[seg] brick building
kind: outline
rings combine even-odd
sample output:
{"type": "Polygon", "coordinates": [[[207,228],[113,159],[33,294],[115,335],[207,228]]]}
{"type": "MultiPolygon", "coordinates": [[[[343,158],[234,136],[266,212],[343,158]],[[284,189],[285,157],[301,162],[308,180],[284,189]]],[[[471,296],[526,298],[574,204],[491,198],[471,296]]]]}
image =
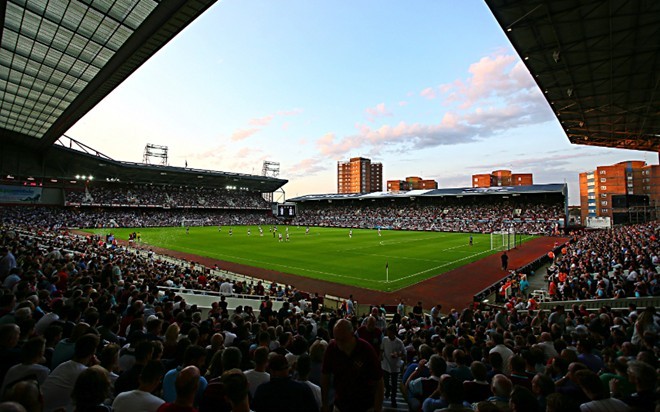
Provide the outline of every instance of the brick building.
{"type": "Polygon", "coordinates": [[[370,159],[360,157],[356,157],[346,161],[339,161],[337,168],[337,193],[366,193],[382,191],[382,163],[372,163],[370,159]]]}
{"type": "Polygon", "coordinates": [[[472,175],[472,187],[476,188],[483,187],[512,186],[524,186],[533,185],[533,174],[529,173],[512,174],[510,170],[496,170],[489,174],[478,174],[472,175]]]}
{"type": "Polygon", "coordinates": [[[594,171],[585,172],[579,174],[581,219],[584,223],[587,217],[613,217],[615,213],[625,211],[631,206],[646,204],[652,206],[660,205],[660,165],[648,165],[643,161],[626,161],[607,166],[597,166],[594,171]]]}
{"type": "Polygon", "coordinates": [[[411,176],[413,177],[407,177],[403,180],[387,180],[387,191],[390,192],[405,191],[414,190],[437,189],[439,184],[436,181],[428,179],[423,179],[420,177],[411,176]]]}

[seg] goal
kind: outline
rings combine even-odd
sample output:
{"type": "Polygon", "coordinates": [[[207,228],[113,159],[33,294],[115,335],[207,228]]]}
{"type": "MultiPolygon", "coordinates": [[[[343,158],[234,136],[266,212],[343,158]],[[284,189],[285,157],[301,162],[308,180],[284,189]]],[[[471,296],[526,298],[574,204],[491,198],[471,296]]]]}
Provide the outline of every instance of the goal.
{"type": "Polygon", "coordinates": [[[207,226],[211,224],[211,222],[207,219],[189,219],[183,218],[181,221],[181,227],[198,226],[207,226]]]}
{"type": "Polygon", "coordinates": [[[521,244],[522,238],[522,234],[516,232],[515,228],[510,228],[500,231],[495,231],[491,232],[490,236],[491,244],[491,250],[504,250],[502,251],[513,249],[517,247],[521,244]]]}

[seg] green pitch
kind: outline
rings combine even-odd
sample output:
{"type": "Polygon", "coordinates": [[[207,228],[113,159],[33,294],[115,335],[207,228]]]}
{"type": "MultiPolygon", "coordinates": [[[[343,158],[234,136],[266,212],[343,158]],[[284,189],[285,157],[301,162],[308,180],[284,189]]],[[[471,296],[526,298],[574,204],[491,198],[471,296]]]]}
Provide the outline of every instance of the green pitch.
{"type": "Polygon", "coordinates": [[[190,227],[189,233],[182,227],[131,229],[102,229],[89,231],[103,235],[111,232],[120,239],[128,239],[129,232],[140,232],[143,245],[151,245],[173,250],[307,277],[383,291],[394,291],[422,281],[498,252],[490,250],[490,235],[473,234],[473,246],[469,245],[470,234],[381,230],[381,237],[376,230],[354,229],[350,238],[348,229],[311,227],[308,235],[304,227],[288,226],[290,241],[286,241],[286,225],[277,227],[285,239],[281,242],[269,232],[270,226],[263,226],[264,233],[261,237],[257,226],[232,226],[233,235],[229,236],[229,227],[223,226],[220,232],[217,227],[190,227]],[[251,233],[248,237],[248,227],[251,233]]]}

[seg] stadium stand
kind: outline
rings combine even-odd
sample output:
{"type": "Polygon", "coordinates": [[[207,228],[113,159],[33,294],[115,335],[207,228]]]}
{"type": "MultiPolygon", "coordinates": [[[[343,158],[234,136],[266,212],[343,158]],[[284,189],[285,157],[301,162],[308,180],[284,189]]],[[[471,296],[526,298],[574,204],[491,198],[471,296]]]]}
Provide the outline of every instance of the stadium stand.
{"type": "MultiPolygon", "coordinates": [[[[591,370],[605,392],[624,404],[649,410],[656,398],[652,387],[638,382],[643,375],[656,380],[658,319],[654,307],[630,306],[619,309],[604,307],[592,313],[576,305],[570,310],[557,305],[551,311],[498,307],[456,309],[419,318],[413,313],[400,312],[388,317],[377,306],[370,314],[348,315],[343,311],[314,308],[296,288],[286,287],[278,300],[279,285],[265,285],[262,290],[271,292],[273,306],[262,305],[263,296],[252,299],[244,294],[257,289],[252,280],[237,289],[241,279],[215,276],[206,268],[143,251],[109,247],[103,238],[13,224],[5,216],[0,233],[2,289],[3,374],[21,378],[20,357],[7,357],[11,353],[26,352],[35,339],[47,338],[47,350],[62,366],[47,363],[43,366],[54,369],[44,381],[58,378],[72,362],[81,362],[81,369],[96,363],[93,357],[83,361],[65,354],[65,348],[83,344],[82,336],[97,336],[99,358],[116,343],[120,344],[119,363],[105,367],[108,374],[129,374],[140,346],[153,345],[167,371],[186,364],[183,354],[201,350],[205,359],[196,364],[209,381],[222,376],[222,365],[232,347],[242,358],[238,364],[242,374],[253,368],[253,349],[261,345],[286,357],[292,376],[296,378],[296,358],[308,353],[318,369],[309,375],[310,383],[323,384],[323,348],[336,337],[332,332],[339,319],[347,319],[355,330],[368,323],[368,316],[374,317],[374,325],[390,324],[395,332],[391,339],[400,339],[406,351],[400,354],[404,393],[384,397],[386,405],[405,409],[407,404],[438,407],[456,401],[477,406],[481,402],[496,403],[516,396],[508,391],[513,383],[526,387],[539,407],[551,396],[567,401],[591,402],[592,393],[571,370],[591,370]],[[207,311],[194,304],[194,298],[210,299],[207,311]],[[442,390],[444,384],[456,386],[456,400],[442,390]],[[231,292],[223,302],[218,297],[228,284],[231,292]],[[432,372],[439,362],[444,365],[444,373],[432,372]],[[434,380],[428,393],[426,380],[439,378],[441,385],[434,380]],[[428,362],[432,353],[440,359],[428,362]],[[617,383],[607,383],[614,375],[617,383]],[[208,278],[201,284],[200,274],[208,278]]],[[[568,267],[571,277],[607,270],[614,283],[626,281],[617,272],[618,263],[641,274],[637,282],[650,282],[649,293],[657,295],[658,223],[621,228],[610,232],[587,232],[577,236],[553,264],[558,268],[568,267]]],[[[4,382],[10,388],[3,399],[11,399],[16,382],[4,382]]],[[[204,391],[199,405],[212,393],[204,391]]],[[[31,208],[20,208],[26,216],[31,208]]],[[[340,385],[335,390],[348,390],[340,385]]]]}

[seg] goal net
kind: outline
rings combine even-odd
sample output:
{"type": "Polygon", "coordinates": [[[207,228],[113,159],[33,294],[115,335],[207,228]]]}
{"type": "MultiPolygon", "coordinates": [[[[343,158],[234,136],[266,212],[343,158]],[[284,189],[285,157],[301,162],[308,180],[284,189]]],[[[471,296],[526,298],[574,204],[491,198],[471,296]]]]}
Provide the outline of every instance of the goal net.
{"type": "Polygon", "coordinates": [[[181,221],[181,227],[200,226],[206,226],[211,225],[211,222],[207,219],[187,219],[183,218],[181,221]]]}
{"type": "Polygon", "coordinates": [[[504,230],[500,231],[495,231],[491,232],[490,236],[491,246],[491,250],[501,250],[503,251],[513,249],[520,245],[522,239],[522,235],[516,232],[514,228],[504,230]]]}

